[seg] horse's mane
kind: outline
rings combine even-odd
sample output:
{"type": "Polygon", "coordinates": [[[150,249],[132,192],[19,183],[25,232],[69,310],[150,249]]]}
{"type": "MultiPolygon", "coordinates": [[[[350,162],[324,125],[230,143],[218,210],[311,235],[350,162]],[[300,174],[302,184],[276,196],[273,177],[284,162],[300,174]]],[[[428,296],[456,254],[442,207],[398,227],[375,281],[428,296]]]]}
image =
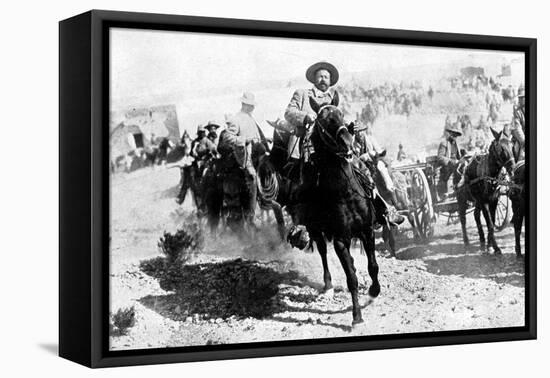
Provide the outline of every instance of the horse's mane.
{"type": "Polygon", "coordinates": [[[525,161],[521,159],[516,165],[513,170],[513,181],[518,184],[523,184],[525,181],[525,161]]]}

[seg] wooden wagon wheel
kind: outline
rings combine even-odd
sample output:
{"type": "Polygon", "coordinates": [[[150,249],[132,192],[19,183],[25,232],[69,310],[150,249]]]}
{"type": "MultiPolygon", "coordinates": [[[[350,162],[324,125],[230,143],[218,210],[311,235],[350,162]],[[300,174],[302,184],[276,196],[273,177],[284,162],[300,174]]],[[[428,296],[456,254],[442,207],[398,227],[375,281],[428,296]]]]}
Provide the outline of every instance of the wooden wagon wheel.
{"type": "Polygon", "coordinates": [[[411,171],[411,199],[412,205],[411,211],[414,217],[417,228],[421,237],[426,241],[433,235],[435,218],[431,193],[427,178],[426,177],[423,170],[419,168],[416,168],[411,171]]]}
{"type": "Polygon", "coordinates": [[[499,194],[497,206],[495,214],[494,225],[496,231],[501,231],[509,225],[511,220],[512,216],[511,202],[507,194],[499,194]]]}

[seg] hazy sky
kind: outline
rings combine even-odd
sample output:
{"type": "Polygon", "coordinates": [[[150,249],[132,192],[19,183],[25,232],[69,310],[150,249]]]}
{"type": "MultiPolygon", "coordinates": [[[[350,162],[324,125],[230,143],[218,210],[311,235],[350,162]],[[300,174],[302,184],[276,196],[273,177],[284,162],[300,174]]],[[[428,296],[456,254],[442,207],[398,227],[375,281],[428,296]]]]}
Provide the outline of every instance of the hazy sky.
{"type": "Polygon", "coordinates": [[[121,105],[128,99],[151,99],[177,92],[228,87],[244,88],[251,83],[273,80],[286,80],[303,76],[309,65],[320,60],[329,61],[338,67],[344,82],[346,73],[434,64],[445,65],[452,61],[483,65],[489,62],[500,65],[513,59],[522,58],[522,54],[490,51],[451,49],[356,43],[224,35],[127,29],[111,29],[111,91],[113,103],[121,105]]]}

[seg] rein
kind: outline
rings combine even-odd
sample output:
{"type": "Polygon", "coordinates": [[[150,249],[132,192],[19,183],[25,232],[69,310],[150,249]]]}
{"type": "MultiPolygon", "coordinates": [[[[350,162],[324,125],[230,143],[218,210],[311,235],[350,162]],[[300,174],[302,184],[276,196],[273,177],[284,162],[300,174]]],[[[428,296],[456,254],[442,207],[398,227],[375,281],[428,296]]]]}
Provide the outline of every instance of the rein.
{"type": "MultiPolygon", "coordinates": [[[[324,145],[329,149],[329,151],[338,157],[342,158],[346,158],[347,153],[338,150],[338,143],[335,138],[330,135],[324,126],[316,119],[315,126],[320,130],[319,136],[324,145]]],[[[337,129],[336,134],[336,139],[340,133],[345,129],[347,130],[347,128],[344,124],[337,129]]]]}
{"type": "MultiPolygon", "coordinates": [[[[346,161],[351,167],[351,175],[349,175],[341,164],[338,164],[338,167],[342,172],[350,184],[354,181],[361,189],[361,194],[351,184],[349,188],[353,193],[365,199],[370,200],[373,198],[372,191],[374,189],[373,185],[369,183],[369,180],[363,177],[357,177],[365,175],[361,172],[356,170],[352,164],[346,161]],[[365,186],[372,190],[369,192],[365,187],[365,186]]],[[[348,130],[346,125],[339,126],[334,137],[326,130],[325,126],[321,124],[318,118],[315,121],[314,125],[319,132],[317,134],[322,142],[330,153],[341,159],[346,160],[348,153],[340,151],[338,147],[338,143],[336,139],[341,132],[348,130]]],[[[319,109],[318,114],[320,114],[323,109],[329,105],[325,105],[319,109]]]]}
{"type": "MultiPolygon", "coordinates": [[[[490,183],[495,185],[502,186],[506,186],[509,188],[517,188],[522,186],[512,183],[508,180],[504,180],[494,177],[487,175],[483,175],[472,180],[467,183],[467,185],[473,185],[481,181],[490,183]]],[[[511,163],[514,164],[515,160],[513,156],[512,156],[503,163],[501,165],[498,157],[498,153],[494,152],[494,157],[497,161],[497,163],[503,167],[505,167],[511,163]]],[[[479,164],[481,161],[482,156],[487,156],[487,155],[479,155],[475,156],[473,160],[465,166],[463,172],[458,172],[464,174],[468,166],[474,161],[475,161],[479,164]]],[[[493,149],[497,147],[491,146],[490,150],[488,155],[491,155],[491,148],[493,149]]],[[[515,171],[517,165],[513,170],[515,171]]]]}

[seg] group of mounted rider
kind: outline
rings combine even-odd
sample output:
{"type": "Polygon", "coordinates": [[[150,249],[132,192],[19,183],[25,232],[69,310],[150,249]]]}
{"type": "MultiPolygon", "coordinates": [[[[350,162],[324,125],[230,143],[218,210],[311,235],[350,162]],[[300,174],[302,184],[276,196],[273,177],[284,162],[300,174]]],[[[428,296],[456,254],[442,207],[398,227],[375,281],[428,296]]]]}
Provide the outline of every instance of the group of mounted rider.
{"type": "Polygon", "coordinates": [[[440,201],[452,196],[458,198],[459,214],[465,244],[469,244],[466,228],[465,214],[468,201],[474,204],[474,217],[476,221],[482,248],[485,248],[485,238],[480,221],[480,213],[484,215],[488,231],[488,246],[492,247],[496,254],[500,254],[500,250],[494,237],[494,225],[498,194],[502,190],[508,193],[512,203],[516,243],[516,254],[521,257],[520,235],[525,212],[525,127],[525,88],[520,86],[517,92],[517,102],[514,106],[510,119],[493,122],[493,126],[498,126],[499,132],[489,125],[490,117],[485,121],[481,118],[476,128],[472,129],[470,119],[466,116],[460,117],[453,123],[447,118],[444,130],[444,137],[438,148],[437,159],[440,169],[437,191],[440,201]],[[461,141],[465,143],[461,147],[458,141],[466,131],[469,135],[461,141]],[[452,190],[448,192],[448,183],[452,177],[452,190]],[[487,129],[493,135],[487,138],[487,129]]]}
{"type": "MultiPolygon", "coordinates": [[[[241,109],[237,114],[226,117],[226,126],[219,136],[212,134],[210,140],[205,130],[216,131],[221,126],[210,122],[203,132],[199,127],[197,138],[191,143],[188,157],[190,162],[182,168],[182,191],[177,201],[182,202],[187,191],[185,174],[196,175],[194,193],[198,209],[207,217],[212,231],[216,232],[221,221],[238,235],[247,237],[254,233],[254,216],[258,205],[275,213],[282,238],[286,236],[290,244],[302,249],[315,246],[320,255],[323,267],[324,292],[334,292],[327,257],[327,243],[331,242],[346,275],[347,286],[352,298],[353,326],[363,322],[358,298],[359,290],[357,275],[350,249],[352,240],[360,240],[367,258],[367,270],[372,281],[368,290],[369,298],[377,297],[380,292],[375,247],[375,231],[377,223],[389,229],[405,220],[394,208],[399,205],[394,181],[385,162],[385,152],[376,142],[369,127],[358,122],[345,123],[338,92],[333,89],[339,78],[339,71],[329,62],[318,62],[308,68],[305,76],[313,87],[294,91],[284,114],[284,118],[269,123],[274,127],[273,139],[266,138],[254,117],[256,102],[254,94],[246,92],[241,98],[241,109]],[[284,225],[283,208],[291,216],[293,225],[287,230],[284,225]],[[387,193],[384,199],[380,192],[387,193]]],[[[489,148],[489,153],[473,159],[463,167],[462,186],[457,182],[457,195],[465,245],[468,241],[465,231],[465,211],[468,200],[476,203],[474,214],[480,235],[480,244],[485,248],[485,238],[479,222],[480,212],[485,216],[488,228],[488,243],[499,253],[492,230],[491,215],[494,221],[494,190],[498,172],[504,168],[514,177],[515,189],[521,185],[512,151],[511,135],[525,129],[523,105],[521,101],[514,113],[514,126],[500,132],[493,131],[494,139],[489,148]]],[[[464,160],[455,140],[462,132],[452,125],[446,128],[446,136],[438,151],[443,180],[458,172],[458,162],[464,160]]],[[[525,198],[521,188],[517,198],[525,198]]],[[[513,209],[520,211],[519,205],[513,209]]]]}
{"type": "MultiPolygon", "coordinates": [[[[223,127],[214,122],[198,127],[196,139],[190,143],[189,155],[194,161],[182,168],[182,186],[177,202],[182,203],[188,190],[192,190],[199,212],[207,215],[213,230],[223,221],[238,233],[253,229],[257,204],[264,209],[274,209],[282,237],[287,233],[282,223],[282,207],[291,215],[294,224],[288,232],[288,240],[294,245],[300,247],[307,245],[303,240],[307,233],[302,225],[303,209],[315,196],[319,180],[319,166],[323,164],[315,150],[311,137],[316,124],[318,110],[329,104],[339,105],[339,94],[334,88],[340,77],[336,67],[327,62],[318,62],[308,68],[305,77],[313,84],[311,88],[299,89],[294,92],[284,113],[284,118],[270,123],[274,128],[273,138],[267,138],[253,116],[257,103],[253,94],[246,91],[241,98],[241,110],[234,115],[226,115],[225,127],[218,136],[217,130],[223,127]]],[[[456,194],[454,190],[464,185],[467,178],[464,174],[466,167],[472,159],[472,154],[466,154],[465,150],[476,150],[475,156],[488,152],[488,136],[510,141],[515,162],[523,161],[525,140],[525,116],[524,87],[518,89],[518,103],[515,107],[512,121],[503,125],[502,132],[490,134],[488,124],[481,119],[476,127],[472,128],[468,117],[459,118],[454,124],[447,119],[445,127],[445,136],[438,148],[437,158],[440,169],[440,179],[436,189],[441,198],[456,194]],[[469,141],[465,149],[458,146],[457,139],[464,133],[468,133],[469,141]],[[449,192],[448,181],[453,178],[453,189],[449,192]]],[[[404,219],[395,209],[403,210],[408,205],[398,198],[393,176],[389,171],[385,153],[372,134],[372,123],[357,121],[343,124],[353,139],[353,147],[348,158],[354,167],[375,211],[376,222],[382,225],[399,225],[404,219]]],[[[324,142],[329,145],[337,143],[326,136],[324,142]]]]}
{"type": "MultiPolygon", "coordinates": [[[[222,126],[214,122],[198,127],[196,140],[191,141],[188,154],[190,163],[182,167],[182,186],[176,202],[183,203],[190,188],[200,212],[206,215],[216,212],[215,217],[226,217],[230,224],[244,228],[253,224],[257,201],[265,204],[266,199],[262,197],[262,180],[258,181],[257,166],[267,158],[281,182],[287,182],[287,198],[283,202],[286,209],[296,221],[302,204],[307,203],[316,189],[319,162],[310,138],[317,115],[310,102],[321,106],[339,102],[339,94],[333,89],[339,78],[339,71],[329,62],[318,62],[306,70],[306,78],[313,84],[312,88],[295,90],[284,114],[284,118],[271,123],[274,128],[273,139],[266,137],[254,117],[256,102],[254,95],[246,91],[240,99],[242,108],[236,115],[226,115],[226,126],[218,137],[217,131],[222,126]],[[218,198],[215,210],[209,207],[214,197],[218,198]],[[214,188],[218,188],[218,192],[213,194],[214,188]]],[[[345,125],[354,137],[354,153],[358,160],[353,163],[361,167],[365,177],[365,186],[369,193],[375,190],[374,180],[367,166],[377,170],[390,194],[389,199],[390,205],[380,196],[373,193],[373,201],[379,224],[400,224],[404,218],[393,210],[398,203],[384,157],[385,152],[375,140],[368,125],[356,122],[345,125]]],[[[270,203],[274,205],[276,198],[271,198],[270,203]]]]}

